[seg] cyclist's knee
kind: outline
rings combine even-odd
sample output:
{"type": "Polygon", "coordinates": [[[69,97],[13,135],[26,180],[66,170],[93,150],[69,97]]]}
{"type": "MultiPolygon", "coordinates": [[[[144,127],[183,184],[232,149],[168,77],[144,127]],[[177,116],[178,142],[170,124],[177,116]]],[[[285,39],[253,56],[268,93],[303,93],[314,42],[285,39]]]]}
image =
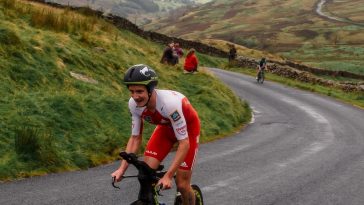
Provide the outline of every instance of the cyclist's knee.
{"type": "Polygon", "coordinates": [[[153,157],[145,156],[144,159],[144,163],[145,161],[148,165],[149,166],[153,169],[157,169],[160,164],[160,161],[157,159],[153,157]]]}
{"type": "Polygon", "coordinates": [[[182,194],[187,193],[191,191],[191,186],[189,181],[186,181],[182,180],[184,181],[179,181],[179,184],[178,182],[177,187],[178,191],[182,193],[182,194]]]}
{"type": "Polygon", "coordinates": [[[184,180],[178,180],[176,184],[177,186],[177,188],[180,192],[185,193],[189,191],[191,187],[190,182],[190,180],[182,179],[184,180]]]}

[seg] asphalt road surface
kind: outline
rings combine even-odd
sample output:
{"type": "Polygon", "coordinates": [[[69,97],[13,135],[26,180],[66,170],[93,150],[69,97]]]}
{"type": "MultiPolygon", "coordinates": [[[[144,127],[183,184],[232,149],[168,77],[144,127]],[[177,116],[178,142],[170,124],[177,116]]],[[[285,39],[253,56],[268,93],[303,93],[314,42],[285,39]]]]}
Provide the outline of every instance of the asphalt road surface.
{"type": "MultiPolygon", "coordinates": [[[[201,187],[205,198],[205,204],[217,205],[272,204],[307,204],[322,205],[326,204],[359,205],[364,204],[364,110],[339,102],[327,97],[290,88],[266,81],[263,85],[259,84],[251,77],[215,69],[211,69],[241,97],[247,100],[253,109],[254,115],[253,121],[242,131],[224,139],[201,145],[195,170],[193,181],[201,187]]],[[[42,177],[36,177],[9,183],[0,184],[0,205],[12,204],[16,205],[25,204],[109,204],[128,204],[137,198],[138,186],[136,179],[126,179],[120,185],[122,190],[112,189],[110,173],[118,167],[118,162],[110,165],[93,168],[86,171],[52,174],[42,177]]],[[[162,201],[168,204],[172,204],[174,191],[164,191],[162,201]]],[[[131,168],[127,172],[132,175],[136,170],[131,168]]],[[[165,163],[168,167],[171,160],[170,156],[165,163]]]]}
{"type": "Polygon", "coordinates": [[[364,24],[359,22],[356,22],[348,18],[343,17],[333,16],[332,13],[326,12],[323,11],[324,5],[330,1],[328,0],[319,0],[317,2],[315,10],[317,14],[325,18],[336,21],[341,22],[347,23],[359,26],[364,26],[364,24]]]}

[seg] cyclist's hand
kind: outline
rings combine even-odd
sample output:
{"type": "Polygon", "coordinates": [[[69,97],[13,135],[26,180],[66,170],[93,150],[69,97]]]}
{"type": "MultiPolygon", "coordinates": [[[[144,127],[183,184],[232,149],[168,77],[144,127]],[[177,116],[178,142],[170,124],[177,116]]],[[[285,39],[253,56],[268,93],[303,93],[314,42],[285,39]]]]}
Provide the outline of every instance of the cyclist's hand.
{"type": "Polygon", "coordinates": [[[110,175],[114,178],[115,176],[115,182],[120,182],[122,179],[122,177],[124,173],[122,170],[119,169],[115,171],[110,175]]]}
{"type": "Polygon", "coordinates": [[[162,177],[164,178],[161,178],[157,184],[157,186],[158,186],[162,185],[162,189],[170,189],[172,186],[172,179],[166,176],[162,177]]]}

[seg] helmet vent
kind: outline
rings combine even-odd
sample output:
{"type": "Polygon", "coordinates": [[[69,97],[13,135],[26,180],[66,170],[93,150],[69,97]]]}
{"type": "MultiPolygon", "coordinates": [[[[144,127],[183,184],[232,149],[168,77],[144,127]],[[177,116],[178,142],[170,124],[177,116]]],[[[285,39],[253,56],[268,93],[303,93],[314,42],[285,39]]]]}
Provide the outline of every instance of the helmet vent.
{"type": "Polygon", "coordinates": [[[134,71],[135,73],[135,68],[134,70],[133,68],[129,74],[129,79],[131,79],[133,75],[134,71]]]}

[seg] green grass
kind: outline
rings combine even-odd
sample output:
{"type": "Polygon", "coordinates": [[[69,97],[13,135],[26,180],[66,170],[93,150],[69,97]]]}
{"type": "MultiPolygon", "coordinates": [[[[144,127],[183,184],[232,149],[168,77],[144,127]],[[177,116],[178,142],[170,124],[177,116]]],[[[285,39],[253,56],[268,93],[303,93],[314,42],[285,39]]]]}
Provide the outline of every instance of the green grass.
{"type": "MultiPolygon", "coordinates": [[[[160,77],[159,88],[179,90],[186,95],[197,110],[202,121],[201,142],[211,141],[234,131],[250,120],[250,111],[248,105],[242,101],[226,86],[201,67],[206,66],[216,67],[226,63],[226,59],[214,58],[197,53],[201,65],[199,75],[186,75],[182,73],[181,66],[172,67],[158,63],[163,50],[163,46],[143,39],[127,31],[117,29],[103,20],[64,10],[54,9],[36,4],[30,5],[22,1],[6,0],[0,2],[0,145],[0,180],[7,180],[55,172],[84,169],[116,160],[118,152],[125,146],[130,134],[130,115],[128,109],[129,92],[122,83],[123,75],[127,68],[134,64],[145,63],[156,69],[160,77]],[[90,83],[79,80],[71,76],[70,72],[84,75],[97,83],[90,83]],[[44,22],[37,17],[45,17],[49,15],[59,20],[44,22]],[[74,21],[87,23],[91,22],[93,26],[75,26],[74,21]],[[66,15],[74,18],[62,18],[66,15]]],[[[145,144],[155,126],[146,124],[143,144],[145,144]]]]}
{"type": "Polygon", "coordinates": [[[332,46],[324,46],[324,45],[316,47],[312,45],[308,44],[298,49],[288,52],[284,52],[280,54],[285,57],[291,59],[299,59],[309,65],[316,67],[322,68],[339,71],[348,71],[354,73],[360,74],[364,74],[363,59],[364,49],[361,45],[355,46],[342,45],[332,46]]]}

